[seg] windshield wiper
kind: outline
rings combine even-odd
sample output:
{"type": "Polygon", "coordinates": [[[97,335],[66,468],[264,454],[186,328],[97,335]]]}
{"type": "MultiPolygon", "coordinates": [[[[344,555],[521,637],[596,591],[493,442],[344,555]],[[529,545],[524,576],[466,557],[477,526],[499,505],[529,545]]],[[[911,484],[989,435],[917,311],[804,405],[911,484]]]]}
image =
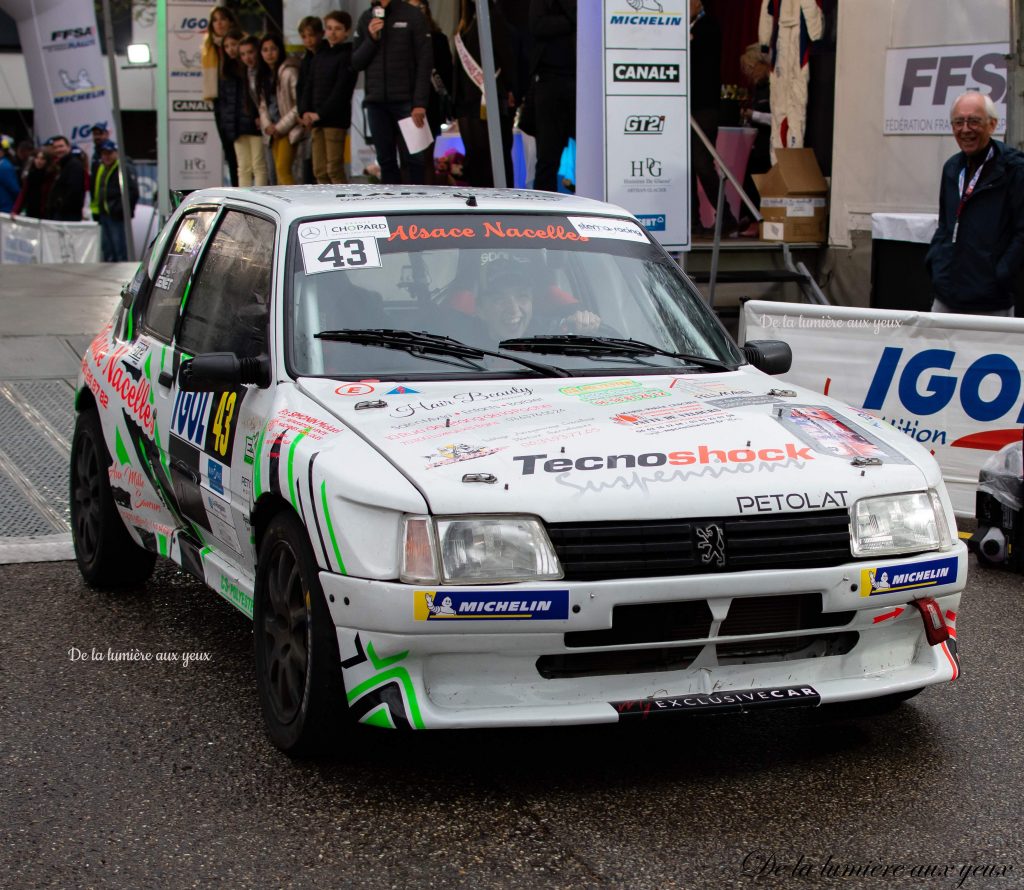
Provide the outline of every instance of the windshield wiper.
{"type": "Polygon", "coordinates": [[[435,355],[474,359],[480,359],[486,356],[496,357],[517,363],[544,376],[569,377],[569,372],[558,367],[532,361],[513,355],[472,346],[450,337],[406,330],[386,329],[339,329],[319,331],[314,337],[322,340],[370,345],[406,351],[411,354],[424,356],[435,355]]]}
{"type": "Polygon", "coordinates": [[[700,367],[725,371],[736,370],[733,366],[720,360],[707,357],[669,351],[648,343],[631,339],[566,334],[562,335],[548,335],[502,340],[498,346],[503,349],[590,356],[601,355],[659,355],[677,359],[700,367]]]}

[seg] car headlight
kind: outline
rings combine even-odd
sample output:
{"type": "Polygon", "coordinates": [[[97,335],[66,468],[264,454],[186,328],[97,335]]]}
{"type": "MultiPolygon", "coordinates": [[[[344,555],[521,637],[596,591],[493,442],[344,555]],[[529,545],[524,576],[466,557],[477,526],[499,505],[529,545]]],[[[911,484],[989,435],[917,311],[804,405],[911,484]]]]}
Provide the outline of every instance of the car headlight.
{"type": "Polygon", "coordinates": [[[535,518],[522,516],[487,516],[435,518],[409,515],[403,522],[403,551],[400,578],[405,583],[431,583],[454,584],[549,580],[562,578],[561,566],[541,522],[535,518]]]}
{"type": "Polygon", "coordinates": [[[948,548],[951,542],[947,521],[937,492],[929,491],[868,498],[858,501],[854,506],[852,528],[852,552],[855,557],[882,556],[948,548]]]}

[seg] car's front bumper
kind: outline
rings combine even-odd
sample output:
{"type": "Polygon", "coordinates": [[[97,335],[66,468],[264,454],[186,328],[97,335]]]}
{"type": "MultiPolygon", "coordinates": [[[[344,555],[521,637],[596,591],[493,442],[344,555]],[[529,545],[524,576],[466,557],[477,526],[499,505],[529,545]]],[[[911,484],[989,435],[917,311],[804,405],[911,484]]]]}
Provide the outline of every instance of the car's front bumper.
{"type": "Polygon", "coordinates": [[[601,582],[428,588],[321,573],[321,579],[337,632],[348,701],[358,719],[377,725],[425,728],[543,725],[614,722],[622,716],[670,711],[726,710],[838,702],[889,695],[955,679],[958,674],[955,621],[966,573],[967,549],[960,541],[949,552],[883,560],[868,567],[861,563],[818,569],[764,571],[601,582]],[[646,629],[643,642],[589,645],[575,633],[612,628],[615,606],[704,600],[714,620],[702,636],[679,638],[679,630],[646,629]],[[821,596],[821,618],[813,626],[759,633],[755,623],[723,634],[733,601],[800,595],[821,596]],[[949,641],[929,646],[920,612],[908,603],[923,597],[935,597],[949,629],[949,641]]]}

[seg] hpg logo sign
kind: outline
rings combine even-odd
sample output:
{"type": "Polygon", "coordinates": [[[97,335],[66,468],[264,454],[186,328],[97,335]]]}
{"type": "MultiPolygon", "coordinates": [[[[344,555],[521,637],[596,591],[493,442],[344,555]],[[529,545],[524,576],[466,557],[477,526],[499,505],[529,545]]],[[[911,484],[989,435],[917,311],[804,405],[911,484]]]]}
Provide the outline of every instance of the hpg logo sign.
{"type": "Polygon", "coordinates": [[[884,133],[888,135],[951,135],[949,113],[951,104],[958,95],[967,90],[974,89],[990,96],[996,106],[1000,120],[996,132],[1005,132],[1008,43],[891,49],[887,51],[885,90],[884,133]]]}

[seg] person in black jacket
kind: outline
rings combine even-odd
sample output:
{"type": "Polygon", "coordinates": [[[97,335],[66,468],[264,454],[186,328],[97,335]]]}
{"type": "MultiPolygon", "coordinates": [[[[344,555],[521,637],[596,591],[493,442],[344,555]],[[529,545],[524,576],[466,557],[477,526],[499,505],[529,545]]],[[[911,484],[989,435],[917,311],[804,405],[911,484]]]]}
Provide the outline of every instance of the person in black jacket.
{"type": "Polygon", "coordinates": [[[98,209],[98,219],[101,229],[101,253],[103,262],[124,262],[128,260],[126,242],[124,206],[120,182],[119,166],[123,165],[129,191],[130,213],[134,214],[139,195],[137,179],[134,168],[128,160],[120,161],[117,144],[108,139],[97,148],[102,163],[97,172],[95,193],[98,209]]]}
{"type": "Polygon", "coordinates": [[[577,0],[530,0],[530,32],[534,40],[531,62],[532,86],[536,117],[536,147],[537,153],[534,189],[557,191],[558,173],[562,153],[570,138],[575,138],[576,100],[576,30],[577,0]]]}
{"type": "MultiPolygon", "coordinates": [[[[427,109],[427,121],[435,141],[442,131],[442,125],[448,122],[453,116],[452,98],[453,88],[453,77],[452,56],[448,38],[432,17],[428,0],[405,0],[409,5],[419,9],[426,19],[431,39],[433,66],[431,74],[431,91],[427,109]]],[[[426,168],[427,184],[433,184],[434,165],[428,164],[426,168]]]]}
{"type": "Polygon", "coordinates": [[[57,162],[58,173],[49,193],[44,219],[81,222],[86,189],[86,170],[83,154],[78,150],[73,151],[69,141],[64,135],[53,137],[46,142],[57,162]]]}
{"type": "Polygon", "coordinates": [[[1015,284],[1024,260],[1024,154],[992,138],[999,118],[991,98],[973,90],[960,96],[951,107],[952,131],[961,150],[944,164],[941,178],[938,226],[925,259],[933,287],[932,311],[1014,317],[1015,284]]]}
{"type": "Polygon", "coordinates": [[[331,11],[324,16],[325,41],[320,45],[312,59],[308,75],[303,84],[304,95],[299,105],[304,125],[312,129],[312,159],[314,175],[317,183],[344,183],[348,181],[344,164],[344,152],[348,130],[351,124],[351,107],[356,75],[351,66],[352,46],[345,42],[351,30],[351,16],[345,11],[331,11]]]}
{"type": "Polygon", "coordinates": [[[517,68],[513,36],[501,12],[491,0],[489,9],[499,102],[499,108],[494,112],[483,103],[483,74],[480,61],[479,21],[474,0],[463,0],[462,17],[455,37],[457,65],[455,71],[455,111],[465,149],[464,175],[470,186],[494,187],[487,118],[493,113],[497,113],[502,137],[506,182],[498,184],[509,188],[514,184],[512,156],[513,137],[512,128],[514,111],[518,103],[514,90],[517,82],[517,68]]]}
{"type": "Polygon", "coordinates": [[[356,45],[352,58],[353,70],[365,72],[365,107],[383,183],[394,184],[402,181],[396,151],[401,153],[404,167],[408,168],[410,181],[417,184],[424,183],[424,165],[428,159],[429,148],[410,155],[398,128],[398,121],[410,117],[417,128],[426,127],[426,108],[429,102],[433,56],[430,36],[424,15],[401,0],[372,0],[371,7],[361,15],[356,31],[356,45]]]}
{"type": "Polygon", "coordinates": [[[296,86],[299,119],[303,124],[303,137],[296,146],[296,155],[301,166],[301,183],[311,184],[316,181],[313,172],[311,153],[311,130],[303,123],[303,115],[311,109],[304,107],[304,93],[312,68],[312,62],[318,49],[323,42],[324,29],[322,19],[312,15],[301,18],[298,27],[299,36],[306,51],[301,57],[298,80],[296,86]]]}

